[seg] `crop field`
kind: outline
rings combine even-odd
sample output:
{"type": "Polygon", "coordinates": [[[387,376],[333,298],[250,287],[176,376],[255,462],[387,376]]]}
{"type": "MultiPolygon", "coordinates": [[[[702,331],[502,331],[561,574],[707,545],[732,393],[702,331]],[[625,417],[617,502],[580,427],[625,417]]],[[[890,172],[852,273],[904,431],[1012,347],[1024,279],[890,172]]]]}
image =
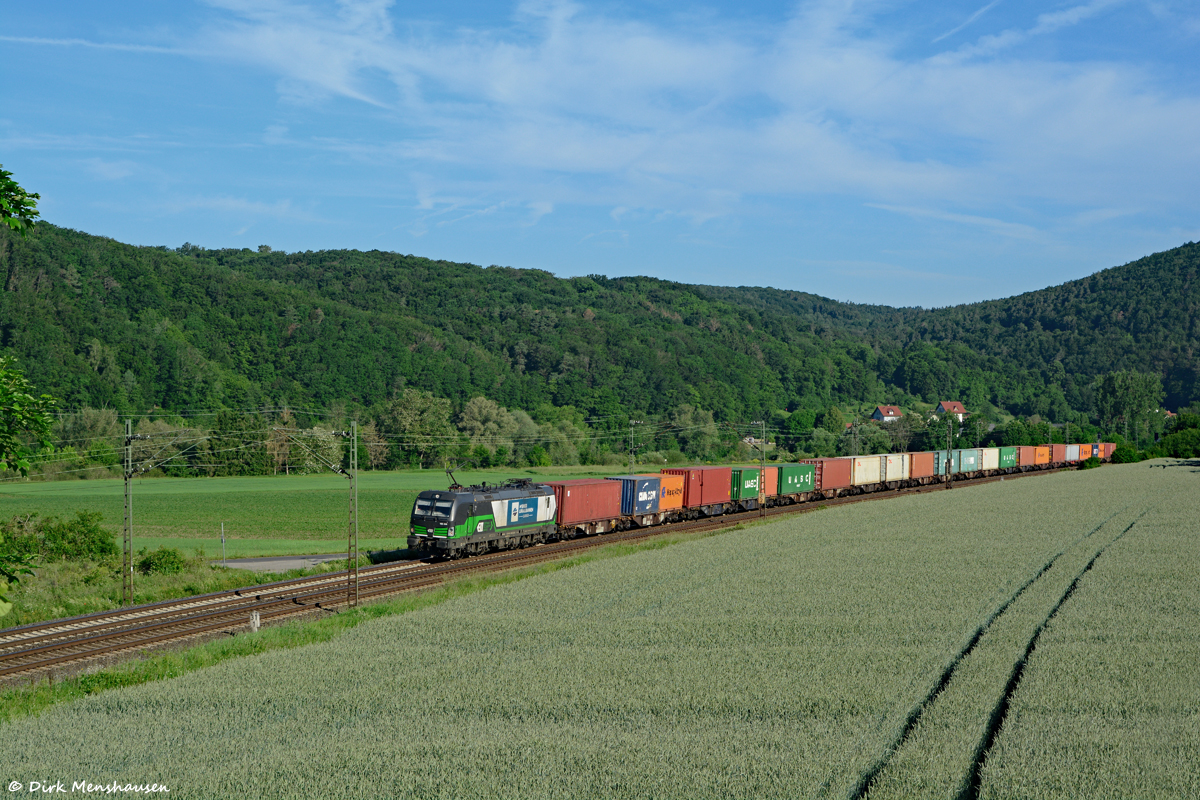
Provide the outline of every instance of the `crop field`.
{"type": "Polygon", "coordinates": [[[170,680],[106,692],[4,726],[0,740],[0,780],[52,780],[167,784],[175,797],[436,797],[440,798],[1195,797],[1200,792],[1200,565],[1200,464],[1153,462],[996,483],[837,508],[542,575],[363,624],[329,642],[239,659],[170,680]]]}
{"type": "MultiPolygon", "coordinates": [[[[221,478],[140,478],[134,480],[134,513],[136,546],[202,548],[208,555],[220,554],[220,527],[224,522],[229,557],[337,552],[345,547],[348,492],[348,480],[332,473],[319,475],[221,478]]],[[[427,470],[400,472],[364,472],[359,475],[359,548],[386,549],[403,547],[413,502],[419,490],[447,487],[445,472],[427,470]]],[[[36,513],[42,516],[72,517],[79,510],[100,511],[106,528],[120,530],[123,518],[123,481],[117,480],[0,483],[0,518],[36,513]]],[[[575,477],[597,469],[611,475],[612,467],[577,467],[514,471],[490,470],[455,473],[460,483],[498,482],[511,477],[575,477]]]]}

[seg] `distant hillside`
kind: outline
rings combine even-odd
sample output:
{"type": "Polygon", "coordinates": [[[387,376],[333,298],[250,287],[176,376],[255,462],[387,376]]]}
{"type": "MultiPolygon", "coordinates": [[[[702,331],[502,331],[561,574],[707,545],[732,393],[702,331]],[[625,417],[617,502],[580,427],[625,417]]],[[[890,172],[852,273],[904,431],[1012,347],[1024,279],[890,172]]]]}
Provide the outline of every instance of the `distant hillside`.
{"type": "Polygon", "coordinates": [[[1200,245],[1190,244],[1070,283],[1004,300],[931,310],[845,304],[803,293],[765,289],[692,286],[647,278],[558,278],[541,271],[459,264],[377,251],[267,252],[136,247],[42,223],[27,241],[0,232],[0,352],[14,355],[39,389],[58,395],[69,406],[189,409],[287,404],[325,406],[340,400],[371,407],[408,385],[463,403],[481,393],[511,408],[572,405],[590,416],[664,413],[686,403],[714,411],[718,419],[746,419],[773,409],[960,398],[978,409],[991,404],[1014,413],[1058,415],[1091,408],[1091,379],[1111,369],[1134,368],[1163,374],[1172,406],[1199,399],[1197,354],[1200,245]]]}

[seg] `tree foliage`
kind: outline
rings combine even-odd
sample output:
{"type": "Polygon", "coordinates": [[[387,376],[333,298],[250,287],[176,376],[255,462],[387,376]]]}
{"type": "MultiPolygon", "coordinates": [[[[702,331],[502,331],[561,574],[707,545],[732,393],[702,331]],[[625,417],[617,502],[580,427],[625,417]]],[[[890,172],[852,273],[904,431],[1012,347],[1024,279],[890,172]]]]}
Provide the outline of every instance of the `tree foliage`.
{"type": "Polygon", "coordinates": [[[12,177],[12,173],[6,170],[0,164],[0,223],[25,237],[39,215],[35,202],[41,198],[39,194],[26,192],[12,177]]]}

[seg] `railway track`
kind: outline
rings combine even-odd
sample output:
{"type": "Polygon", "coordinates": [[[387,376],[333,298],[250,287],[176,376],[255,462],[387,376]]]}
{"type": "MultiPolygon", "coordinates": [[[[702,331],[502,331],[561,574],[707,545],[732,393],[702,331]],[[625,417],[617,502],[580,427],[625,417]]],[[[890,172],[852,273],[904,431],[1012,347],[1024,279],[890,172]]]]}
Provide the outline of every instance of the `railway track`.
{"type": "MultiPolygon", "coordinates": [[[[248,631],[252,614],[257,613],[260,624],[324,612],[338,612],[347,606],[347,573],[342,571],[87,615],[27,625],[0,631],[0,682],[13,683],[65,671],[74,672],[160,646],[210,636],[248,631]]],[[[463,575],[502,571],[559,559],[600,546],[620,542],[633,543],[662,535],[714,531],[763,520],[831,507],[945,489],[944,483],[769,508],[763,513],[758,510],[574,539],[447,562],[398,562],[359,569],[359,602],[370,602],[400,593],[438,586],[463,575]]],[[[1060,471],[1055,469],[955,481],[961,487],[1060,471]]]]}

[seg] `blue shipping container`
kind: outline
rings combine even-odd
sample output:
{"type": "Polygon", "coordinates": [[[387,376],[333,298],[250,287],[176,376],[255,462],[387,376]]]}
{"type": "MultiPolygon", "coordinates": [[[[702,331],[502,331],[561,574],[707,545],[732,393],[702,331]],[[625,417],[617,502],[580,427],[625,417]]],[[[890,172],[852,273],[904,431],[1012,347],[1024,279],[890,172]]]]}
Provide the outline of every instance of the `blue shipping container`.
{"type": "Polygon", "coordinates": [[[644,476],[617,476],[608,479],[622,481],[621,514],[626,515],[656,513],[659,509],[660,487],[660,478],[644,476]]]}
{"type": "Polygon", "coordinates": [[[947,451],[934,451],[934,475],[943,476],[946,474],[946,469],[947,451]]]}

